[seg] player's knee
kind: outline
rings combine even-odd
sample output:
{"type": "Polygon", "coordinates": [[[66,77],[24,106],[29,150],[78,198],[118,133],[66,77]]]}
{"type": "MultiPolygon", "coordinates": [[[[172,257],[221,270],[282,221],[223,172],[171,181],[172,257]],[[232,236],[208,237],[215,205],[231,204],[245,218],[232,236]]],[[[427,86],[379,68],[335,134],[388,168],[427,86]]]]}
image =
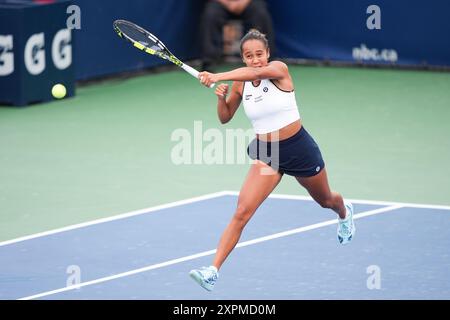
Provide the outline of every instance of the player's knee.
{"type": "Polygon", "coordinates": [[[247,223],[251,216],[253,212],[251,209],[251,207],[245,204],[238,204],[237,208],[236,209],[234,217],[233,217],[236,223],[243,226],[247,223]]]}

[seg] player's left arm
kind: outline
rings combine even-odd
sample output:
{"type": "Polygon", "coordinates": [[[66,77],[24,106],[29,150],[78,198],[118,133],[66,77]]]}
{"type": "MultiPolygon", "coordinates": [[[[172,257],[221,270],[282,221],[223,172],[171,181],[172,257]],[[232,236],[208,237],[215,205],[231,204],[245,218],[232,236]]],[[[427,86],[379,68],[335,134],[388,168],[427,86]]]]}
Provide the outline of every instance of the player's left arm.
{"type": "Polygon", "coordinates": [[[288,68],[286,64],[280,61],[271,61],[267,66],[254,68],[255,67],[244,67],[233,70],[228,72],[218,73],[201,72],[199,76],[201,83],[207,86],[220,81],[254,81],[264,79],[272,79],[281,81],[282,80],[289,77],[289,73],[288,68]]]}

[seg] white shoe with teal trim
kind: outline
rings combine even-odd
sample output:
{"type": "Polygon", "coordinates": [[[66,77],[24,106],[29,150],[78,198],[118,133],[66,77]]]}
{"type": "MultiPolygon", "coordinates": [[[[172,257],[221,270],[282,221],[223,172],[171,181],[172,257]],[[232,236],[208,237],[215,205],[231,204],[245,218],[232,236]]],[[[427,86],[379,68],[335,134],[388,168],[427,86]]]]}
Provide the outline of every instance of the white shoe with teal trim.
{"type": "Polygon", "coordinates": [[[356,230],[353,218],[353,205],[349,202],[344,202],[346,209],[346,215],[345,219],[342,219],[338,217],[338,224],[337,235],[339,243],[344,245],[349,243],[352,239],[354,235],[356,230]]]}
{"type": "Polygon", "coordinates": [[[189,274],[192,279],[205,289],[209,291],[212,291],[217,280],[219,276],[219,274],[217,268],[213,266],[208,266],[210,267],[202,267],[201,269],[197,269],[191,270],[189,274]]]}

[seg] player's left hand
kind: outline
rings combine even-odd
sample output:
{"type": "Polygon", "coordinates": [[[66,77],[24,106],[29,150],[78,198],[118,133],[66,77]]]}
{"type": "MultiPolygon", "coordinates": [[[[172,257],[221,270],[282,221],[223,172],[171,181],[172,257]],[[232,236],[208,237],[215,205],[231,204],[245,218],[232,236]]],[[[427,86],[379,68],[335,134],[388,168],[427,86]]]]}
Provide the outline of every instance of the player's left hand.
{"type": "Polygon", "coordinates": [[[201,83],[207,87],[209,88],[211,85],[217,82],[218,82],[218,78],[216,74],[204,71],[202,72],[200,72],[198,77],[201,83]]]}

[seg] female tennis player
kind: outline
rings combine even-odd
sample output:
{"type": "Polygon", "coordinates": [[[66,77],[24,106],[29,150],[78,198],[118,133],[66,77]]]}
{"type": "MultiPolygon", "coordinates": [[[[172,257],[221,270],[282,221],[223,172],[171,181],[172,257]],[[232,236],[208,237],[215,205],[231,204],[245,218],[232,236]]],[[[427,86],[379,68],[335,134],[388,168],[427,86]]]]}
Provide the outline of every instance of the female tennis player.
{"type": "Polygon", "coordinates": [[[338,216],[337,236],[339,243],[344,244],[350,242],[355,232],[355,226],[353,220],[353,205],[349,202],[345,202],[340,194],[330,190],[325,167],[319,147],[303,126],[296,102],[293,82],[285,63],[278,61],[269,62],[270,53],[266,36],[253,28],[241,40],[241,54],[245,67],[222,73],[201,72],[199,76],[200,82],[206,86],[223,81],[233,81],[229,94],[227,84],[218,84],[214,93],[218,96],[217,109],[221,124],[231,121],[242,100],[245,111],[253,126],[256,136],[247,149],[248,154],[254,161],[240,191],[235,214],[223,233],[212,265],[191,271],[190,276],[204,288],[209,291],[213,289],[219,275],[219,269],[236,245],[244,228],[257,209],[278,184],[284,174],[292,176],[305,188],[316,202],[324,208],[332,209],[338,216]]]}

